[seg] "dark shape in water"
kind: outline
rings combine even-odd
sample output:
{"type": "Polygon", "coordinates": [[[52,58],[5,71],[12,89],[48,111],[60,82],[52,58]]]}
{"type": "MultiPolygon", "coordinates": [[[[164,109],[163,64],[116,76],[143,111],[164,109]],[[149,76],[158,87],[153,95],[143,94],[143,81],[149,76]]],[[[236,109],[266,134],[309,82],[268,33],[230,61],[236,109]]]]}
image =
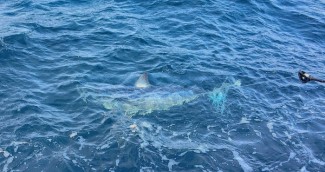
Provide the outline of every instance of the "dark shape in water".
{"type": "Polygon", "coordinates": [[[315,81],[323,83],[325,83],[325,80],[318,79],[313,77],[307,73],[303,71],[299,71],[298,74],[298,76],[300,80],[302,83],[306,83],[310,81],[315,81]]]}

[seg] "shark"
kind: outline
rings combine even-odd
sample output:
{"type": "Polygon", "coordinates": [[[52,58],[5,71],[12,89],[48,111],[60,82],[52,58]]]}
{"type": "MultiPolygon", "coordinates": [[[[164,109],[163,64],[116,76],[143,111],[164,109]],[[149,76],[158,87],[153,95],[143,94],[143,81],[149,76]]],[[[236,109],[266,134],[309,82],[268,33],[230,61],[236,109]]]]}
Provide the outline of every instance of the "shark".
{"type": "Polygon", "coordinates": [[[120,93],[111,94],[110,96],[103,98],[102,103],[105,109],[116,112],[121,112],[128,116],[141,115],[145,115],[150,114],[154,112],[161,111],[167,111],[174,107],[180,106],[194,101],[201,97],[208,97],[217,110],[223,113],[228,90],[233,87],[237,87],[241,85],[241,80],[235,80],[232,82],[226,82],[222,83],[220,87],[216,87],[210,91],[205,91],[197,88],[187,89],[168,87],[169,88],[154,87],[150,82],[148,73],[144,72],[146,73],[142,73],[135,83],[133,93],[125,94],[126,93],[118,94],[120,93]]]}

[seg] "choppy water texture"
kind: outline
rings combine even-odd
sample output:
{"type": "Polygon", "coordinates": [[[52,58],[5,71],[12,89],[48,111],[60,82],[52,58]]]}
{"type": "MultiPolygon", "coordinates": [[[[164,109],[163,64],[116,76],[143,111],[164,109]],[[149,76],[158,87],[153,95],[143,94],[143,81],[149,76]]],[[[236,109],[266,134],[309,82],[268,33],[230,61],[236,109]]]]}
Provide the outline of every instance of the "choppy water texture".
{"type": "Polygon", "coordinates": [[[297,71],[302,68],[321,78],[325,78],[325,2],[321,0],[233,0],[225,1],[201,0],[189,1],[181,0],[127,1],[27,0],[0,1],[0,171],[187,171],[325,171],[325,86],[317,83],[301,84],[297,78],[297,71]],[[241,87],[228,87],[220,94],[205,96],[189,101],[181,102],[169,108],[151,111],[145,114],[125,115],[122,111],[104,108],[102,100],[117,95],[125,96],[130,95],[140,97],[147,94],[132,87],[142,71],[148,71],[154,89],[148,90],[153,97],[162,89],[165,93],[179,91],[208,92],[220,87],[228,81],[241,80],[241,87]]]}

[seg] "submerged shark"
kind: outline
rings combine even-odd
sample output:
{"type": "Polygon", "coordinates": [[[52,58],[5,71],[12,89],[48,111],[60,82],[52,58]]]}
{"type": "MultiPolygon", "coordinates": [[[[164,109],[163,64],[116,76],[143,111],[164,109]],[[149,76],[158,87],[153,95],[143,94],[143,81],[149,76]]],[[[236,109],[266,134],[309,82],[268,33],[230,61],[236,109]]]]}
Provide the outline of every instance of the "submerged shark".
{"type": "Polygon", "coordinates": [[[135,89],[133,94],[119,94],[117,93],[103,99],[103,106],[107,109],[112,111],[121,112],[129,116],[140,115],[144,115],[149,114],[155,111],[165,111],[170,109],[173,107],[180,106],[187,103],[194,101],[200,97],[205,96],[209,97],[212,103],[219,111],[223,112],[224,108],[224,104],[226,99],[227,93],[230,88],[234,86],[240,86],[241,84],[240,80],[237,80],[232,83],[227,83],[225,82],[219,87],[214,88],[212,91],[205,92],[201,90],[195,88],[192,90],[176,89],[176,91],[172,88],[168,88],[168,90],[160,88],[153,88],[149,81],[148,74],[144,72],[138,79],[135,84],[135,89]]]}

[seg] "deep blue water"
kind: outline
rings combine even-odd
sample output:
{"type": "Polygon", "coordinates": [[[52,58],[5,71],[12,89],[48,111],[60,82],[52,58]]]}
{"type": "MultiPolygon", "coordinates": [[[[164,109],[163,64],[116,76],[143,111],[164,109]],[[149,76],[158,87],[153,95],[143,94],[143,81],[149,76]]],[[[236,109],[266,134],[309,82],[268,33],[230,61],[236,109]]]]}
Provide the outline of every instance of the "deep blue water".
{"type": "Polygon", "coordinates": [[[181,171],[325,171],[325,84],[313,83],[301,84],[296,73],[301,69],[321,78],[325,78],[325,2],[321,0],[227,0],[222,1],[206,0],[187,1],[183,0],[159,0],[147,1],[139,0],[95,1],[61,0],[14,0],[0,2],[0,171],[181,171]],[[240,80],[241,86],[227,88],[222,96],[217,97],[222,106],[221,110],[204,95],[193,101],[164,110],[157,110],[145,115],[137,114],[130,116],[118,110],[110,110],[104,107],[101,101],[118,94],[127,97],[136,93],[140,98],[147,90],[137,90],[131,87],[143,71],[149,72],[149,78],[154,88],[148,90],[153,97],[159,92],[156,87],[168,92],[192,90],[206,93],[220,87],[223,83],[240,80]],[[132,125],[136,125],[136,130],[132,130],[132,125]]]}

